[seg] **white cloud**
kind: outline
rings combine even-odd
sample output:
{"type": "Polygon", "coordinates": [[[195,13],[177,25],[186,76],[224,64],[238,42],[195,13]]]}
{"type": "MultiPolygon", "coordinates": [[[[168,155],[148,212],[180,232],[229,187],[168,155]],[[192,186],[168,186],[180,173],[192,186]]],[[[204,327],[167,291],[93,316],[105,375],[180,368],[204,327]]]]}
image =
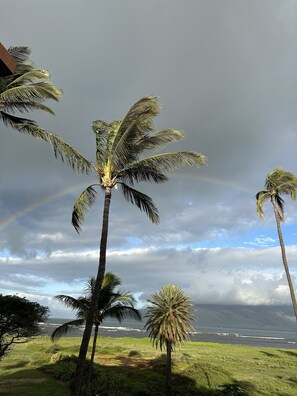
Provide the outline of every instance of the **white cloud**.
{"type": "Polygon", "coordinates": [[[276,239],[263,235],[255,238],[254,241],[244,242],[247,245],[251,245],[264,247],[273,246],[277,241],[276,239]]]}
{"type": "Polygon", "coordinates": [[[54,242],[63,240],[63,234],[59,232],[52,234],[37,234],[36,237],[37,240],[41,240],[41,241],[45,240],[54,241],[54,242]]]}
{"type": "MultiPolygon", "coordinates": [[[[290,298],[279,250],[275,247],[267,248],[194,248],[163,249],[154,247],[141,249],[113,250],[108,252],[107,259],[107,271],[115,271],[122,279],[124,288],[138,294],[142,305],[150,295],[167,283],[179,284],[193,298],[196,303],[269,304],[290,304],[290,298]]],[[[72,252],[53,252],[50,257],[37,258],[32,261],[24,259],[2,260],[2,279],[0,287],[9,290],[13,288],[27,294],[34,292],[36,297],[46,291],[49,297],[58,294],[76,294],[83,290],[84,283],[88,277],[96,273],[98,258],[98,252],[92,250],[78,253],[72,252]]],[[[297,246],[288,248],[288,257],[292,263],[297,262],[297,246]]],[[[55,305],[48,299],[54,317],[57,316],[55,305]]],[[[291,269],[293,280],[295,282],[297,271],[293,265],[291,269]]]]}

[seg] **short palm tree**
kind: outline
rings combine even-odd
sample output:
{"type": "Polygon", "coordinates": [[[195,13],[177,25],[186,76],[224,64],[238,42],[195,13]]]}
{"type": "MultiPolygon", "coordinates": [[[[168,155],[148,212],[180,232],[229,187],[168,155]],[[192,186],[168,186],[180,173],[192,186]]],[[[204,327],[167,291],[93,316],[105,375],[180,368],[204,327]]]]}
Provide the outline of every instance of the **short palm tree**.
{"type": "MultiPolygon", "coordinates": [[[[123,319],[129,317],[136,320],[141,320],[140,312],[134,307],[135,300],[132,294],[130,293],[115,289],[121,285],[121,280],[116,274],[109,272],[104,277],[104,278],[96,312],[93,320],[94,326],[94,336],[91,357],[91,362],[93,363],[96,347],[99,326],[108,318],[116,318],[120,324],[123,319]]],[[[92,294],[94,290],[95,278],[93,277],[88,280],[86,290],[86,295],[76,298],[66,295],[58,295],[53,298],[60,301],[70,308],[76,311],[76,319],[63,324],[54,331],[51,337],[53,341],[66,334],[70,330],[72,326],[80,326],[84,324],[86,319],[92,294]]]]}
{"type": "Polygon", "coordinates": [[[189,339],[189,333],[194,330],[190,322],[195,320],[191,311],[192,307],[189,297],[186,296],[180,287],[173,285],[165,285],[160,291],[152,295],[151,300],[148,300],[149,304],[146,316],[148,319],[145,326],[154,345],[161,350],[165,347],[167,352],[166,388],[166,394],[172,396],[172,390],[171,369],[172,365],[171,352],[175,346],[182,343],[182,341],[189,339]]]}
{"type": "Polygon", "coordinates": [[[100,245],[99,264],[94,292],[82,340],[76,374],[76,381],[73,392],[73,396],[78,396],[82,380],[84,363],[91,334],[93,314],[96,310],[96,305],[105,271],[110,203],[113,189],[120,187],[125,199],[146,213],[153,223],[159,223],[158,211],[151,198],[145,194],[133,188],[134,184],[141,182],[151,182],[158,183],[165,182],[168,178],[165,173],[183,166],[201,166],[206,164],[206,159],[203,155],[189,151],[155,154],[156,150],[164,147],[167,143],[180,141],[183,137],[182,132],[170,129],[155,133],[152,120],[159,112],[159,105],[156,97],[150,96],[141,99],[132,106],[122,120],[109,123],[98,120],[93,123],[93,130],[96,136],[96,162],[95,169],[99,183],[90,186],[81,193],[74,206],[72,220],[75,229],[79,232],[81,224],[83,223],[86,210],[92,206],[96,197],[95,185],[99,186],[104,192],[104,203],[100,245]],[[146,156],[149,152],[153,152],[152,156],[146,156]]]}
{"type": "Polygon", "coordinates": [[[263,204],[270,200],[273,206],[279,240],[281,249],[282,259],[289,287],[293,307],[296,319],[297,319],[297,306],[295,294],[287,260],[284,241],[283,240],[281,225],[281,221],[284,221],[284,201],[281,195],[290,195],[292,199],[296,199],[297,183],[297,177],[292,173],[284,170],[278,167],[277,167],[267,175],[265,183],[265,189],[256,194],[257,206],[257,212],[260,218],[264,219],[263,204]]]}
{"type": "Polygon", "coordinates": [[[27,113],[33,110],[41,110],[54,115],[54,111],[43,103],[50,99],[58,102],[63,92],[54,86],[50,81],[48,71],[41,69],[35,68],[33,64],[28,60],[31,52],[29,48],[24,46],[17,46],[7,49],[10,54],[16,61],[16,68],[13,74],[0,77],[0,120],[7,126],[11,127],[19,132],[29,134],[36,138],[41,139],[51,144],[54,150],[55,157],[59,157],[77,171],[89,171],[91,167],[91,163],[87,160],[60,137],[41,128],[34,120],[17,115],[14,113],[27,113]]]}

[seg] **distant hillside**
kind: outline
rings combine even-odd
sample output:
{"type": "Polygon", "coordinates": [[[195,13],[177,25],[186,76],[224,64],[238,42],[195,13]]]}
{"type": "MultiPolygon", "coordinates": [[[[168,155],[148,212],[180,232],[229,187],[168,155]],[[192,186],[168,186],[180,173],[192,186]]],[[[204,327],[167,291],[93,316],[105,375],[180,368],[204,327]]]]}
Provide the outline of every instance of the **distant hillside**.
{"type": "MultiPolygon", "coordinates": [[[[255,306],[239,305],[220,305],[208,304],[206,305],[195,305],[195,318],[194,327],[198,332],[200,328],[203,333],[204,328],[221,328],[258,330],[287,331],[297,332],[297,323],[291,306],[269,306],[259,305],[255,306]]],[[[147,319],[145,317],[146,313],[146,309],[140,309],[143,319],[141,323],[129,318],[123,320],[120,326],[133,328],[142,329],[147,319]]],[[[104,322],[104,326],[119,326],[119,323],[114,319],[108,319],[104,322]]],[[[71,319],[50,318],[49,322],[59,324],[71,319]]]]}
{"type": "Polygon", "coordinates": [[[246,329],[265,330],[276,330],[297,331],[297,323],[291,306],[266,306],[262,305],[252,306],[226,305],[199,305],[195,307],[195,312],[196,322],[194,327],[198,330],[199,326],[204,327],[217,327],[246,329]]]}

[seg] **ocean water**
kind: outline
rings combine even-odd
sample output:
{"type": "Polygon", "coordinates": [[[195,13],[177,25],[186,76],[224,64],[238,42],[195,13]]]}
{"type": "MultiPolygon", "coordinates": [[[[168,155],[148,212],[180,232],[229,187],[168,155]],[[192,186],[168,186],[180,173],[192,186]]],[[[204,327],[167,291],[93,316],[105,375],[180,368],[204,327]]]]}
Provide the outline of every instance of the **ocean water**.
{"type": "MultiPolygon", "coordinates": [[[[200,342],[212,342],[225,344],[238,345],[259,346],[264,347],[285,348],[294,350],[297,349],[297,332],[278,330],[261,330],[238,328],[214,327],[199,327],[199,329],[189,336],[191,341],[200,342]]],[[[148,337],[147,332],[143,329],[144,323],[130,320],[126,320],[119,325],[117,321],[107,320],[103,324],[99,329],[99,336],[118,338],[126,337],[141,338],[148,337]]],[[[40,323],[41,334],[50,336],[56,327],[71,319],[51,318],[45,323],[40,323]]],[[[84,328],[82,325],[78,327],[73,327],[67,336],[80,337],[82,336],[84,328]]]]}

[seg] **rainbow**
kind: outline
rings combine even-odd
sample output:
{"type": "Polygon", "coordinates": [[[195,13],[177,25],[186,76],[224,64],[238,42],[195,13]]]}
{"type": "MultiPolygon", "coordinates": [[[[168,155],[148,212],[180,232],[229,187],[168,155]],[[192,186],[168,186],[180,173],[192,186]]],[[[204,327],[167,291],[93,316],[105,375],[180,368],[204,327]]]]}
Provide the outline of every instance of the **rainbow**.
{"type": "Polygon", "coordinates": [[[193,180],[197,180],[208,183],[218,185],[242,192],[250,194],[256,194],[252,190],[245,185],[241,185],[229,180],[224,179],[220,179],[212,177],[207,177],[202,175],[186,174],[177,173],[174,175],[188,179],[193,180]]]}
{"type": "MultiPolygon", "coordinates": [[[[0,231],[1,231],[10,224],[16,219],[24,215],[43,205],[62,197],[75,192],[80,188],[82,189],[88,186],[86,179],[84,182],[80,182],[70,186],[57,192],[51,194],[47,194],[47,195],[25,206],[24,206],[10,214],[4,218],[0,220],[0,231]]],[[[83,191],[82,190],[78,192],[78,194],[83,191]]]]}
{"type": "MultiPolygon", "coordinates": [[[[0,231],[1,231],[16,219],[26,214],[43,205],[62,197],[73,193],[78,191],[78,194],[85,188],[88,186],[88,182],[89,181],[85,180],[70,186],[57,192],[50,194],[48,194],[40,199],[33,202],[15,211],[9,215],[2,219],[0,219],[0,231]],[[79,191],[77,190],[82,189],[79,191]]],[[[219,185],[226,187],[246,193],[252,193],[246,186],[242,186],[229,181],[214,178],[206,177],[200,175],[182,174],[177,173],[173,176],[175,177],[205,182],[207,183],[219,185]]]]}

